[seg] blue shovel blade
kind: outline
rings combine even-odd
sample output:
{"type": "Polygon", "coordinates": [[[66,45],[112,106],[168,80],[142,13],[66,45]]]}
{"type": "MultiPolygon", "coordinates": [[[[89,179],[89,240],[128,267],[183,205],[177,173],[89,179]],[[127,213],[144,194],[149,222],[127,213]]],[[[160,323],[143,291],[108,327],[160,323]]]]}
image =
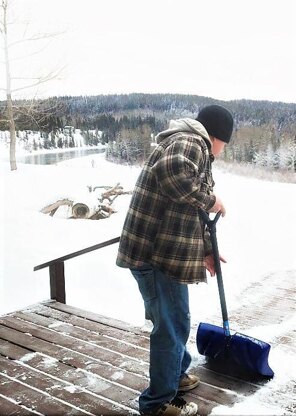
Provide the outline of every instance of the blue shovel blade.
{"type": "Polygon", "coordinates": [[[229,364],[230,361],[235,365],[241,367],[246,370],[260,375],[266,377],[273,377],[274,373],[268,363],[268,357],[271,346],[267,343],[249,336],[240,333],[236,333],[229,337],[225,336],[223,328],[206,323],[200,323],[198,329],[196,338],[197,348],[199,353],[213,359],[225,360],[229,364]]]}

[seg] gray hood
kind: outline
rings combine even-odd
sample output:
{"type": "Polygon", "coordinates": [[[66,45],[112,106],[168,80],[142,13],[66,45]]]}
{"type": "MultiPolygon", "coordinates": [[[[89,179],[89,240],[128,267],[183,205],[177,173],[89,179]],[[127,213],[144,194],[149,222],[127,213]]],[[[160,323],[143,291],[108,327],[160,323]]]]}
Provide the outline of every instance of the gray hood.
{"type": "Polygon", "coordinates": [[[159,143],[167,137],[173,134],[181,132],[187,132],[196,134],[204,138],[206,142],[211,150],[212,145],[211,141],[207,132],[203,125],[199,122],[193,119],[189,118],[183,118],[176,120],[171,120],[169,124],[169,128],[159,133],[156,137],[157,144],[159,143]]]}

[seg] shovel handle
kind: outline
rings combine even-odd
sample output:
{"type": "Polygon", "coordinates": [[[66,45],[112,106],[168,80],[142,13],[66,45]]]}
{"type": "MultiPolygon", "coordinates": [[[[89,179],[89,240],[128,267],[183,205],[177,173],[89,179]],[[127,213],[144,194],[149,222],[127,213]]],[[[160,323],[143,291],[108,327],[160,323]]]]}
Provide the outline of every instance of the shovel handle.
{"type": "Polygon", "coordinates": [[[201,209],[199,209],[199,212],[204,223],[209,226],[210,225],[212,226],[216,224],[220,217],[222,213],[220,210],[215,216],[213,220],[212,220],[207,212],[201,209]]]}
{"type": "Polygon", "coordinates": [[[211,220],[208,213],[200,209],[200,215],[204,223],[206,224],[210,234],[213,255],[216,274],[218,287],[220,302],[223,321],[223,326],[224,332],[227,337],[231,337],[229,326],[228,315],[225,294],[221,266],[220,258],[217,239],[216,232],[216,224],[222,214],[220,210],[215,216],[213,220],[211,220]]]}

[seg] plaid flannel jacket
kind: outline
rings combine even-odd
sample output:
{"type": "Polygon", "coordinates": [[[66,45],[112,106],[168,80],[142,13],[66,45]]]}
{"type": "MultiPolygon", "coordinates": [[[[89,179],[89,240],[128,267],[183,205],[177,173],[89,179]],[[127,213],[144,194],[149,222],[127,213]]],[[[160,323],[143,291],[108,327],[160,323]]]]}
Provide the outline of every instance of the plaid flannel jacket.
{"type": "Polygon", "coordinates": [[[179,282],[187,284],[206,281],[206,276],[204,264],[204,256],[210,252],[204,233],[204,227],[198,215],[198,208],[209,209],[215,204],[215,197],[212,193],[214,184],[211,171],[211,163],[213,159],[205,139],[201,136],[192,132],[178,132],[164,138],[155,149],[145,164],[137,181],[126,218],[124,223],[116,264],[121,267],[136,268],[146,263],[151,264],[179,282]]]}

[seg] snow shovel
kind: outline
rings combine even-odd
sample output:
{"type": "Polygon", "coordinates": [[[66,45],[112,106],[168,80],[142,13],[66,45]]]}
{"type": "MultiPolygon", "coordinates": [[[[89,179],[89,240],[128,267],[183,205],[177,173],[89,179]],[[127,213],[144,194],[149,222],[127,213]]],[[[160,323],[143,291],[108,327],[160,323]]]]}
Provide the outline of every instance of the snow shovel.
{"type": "Polygon", "coordinates": [[[220,366],[227,368],[234,368],[256,375],[272,378],[274,374],[268,363],[268,356],[271,346],[267,343],[244,334],[236,332],[231,335],[229,325],[222,275],[216,232],[216,224],[222,212],[218,212],[212,221],[206,211],[199,210],[202,221],[206,224],[209,231],[211,240],[219,293],[223,322],[223,328],[206,323],[200,323],[198,329],[196,338],[197,348],[199,353],[206,356],[214,361],[219,362],[220,366]]]}

